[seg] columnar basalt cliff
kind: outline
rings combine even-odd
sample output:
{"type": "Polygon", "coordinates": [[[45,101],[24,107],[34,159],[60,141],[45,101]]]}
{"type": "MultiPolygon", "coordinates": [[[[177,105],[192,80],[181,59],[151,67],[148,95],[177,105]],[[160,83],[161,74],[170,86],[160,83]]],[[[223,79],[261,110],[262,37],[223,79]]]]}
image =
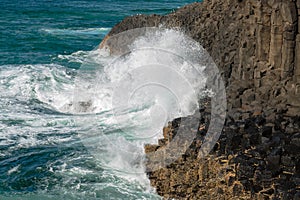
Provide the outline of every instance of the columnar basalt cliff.
{"type": "MultiPolygon", "coordinates": [[[[201,110],[203,118],[198,133],[199,137],[194,142],[186,153],[174,163],[167,167],[148,174],[152,184],[157,188],[157,192],[166,198],[193,199],[208,199],[212,198],[233,199],[300,199],[300,52],[300,0],[204,0],[204,3],[194,3],[186,6],[166,16],[151,15],[151,16],[140,15],[127,18],[113,28],[107,37],[134,28],[159,26],[179,28],[201,44],[210,53],[220,70],[225,83],[228,100],[228,115],[223,132],[215,148],[207,158],[199,159],[196,155],[201,143],[201,135],[205,135],[205,131],[209,125],[208,108],[206,107],[201,110]]],[[[164,129],[164,138],[160,140],[159,145],[146,145],[146,153],[151,152],[164,147],[176,133],[176,128],[180,124],[180,120],[175,120],[164,129]]],[[[147,165],[152,166],[149,160],[147,165]]],[[[104,39],[102,46],[106,45],[104,39]]]]}

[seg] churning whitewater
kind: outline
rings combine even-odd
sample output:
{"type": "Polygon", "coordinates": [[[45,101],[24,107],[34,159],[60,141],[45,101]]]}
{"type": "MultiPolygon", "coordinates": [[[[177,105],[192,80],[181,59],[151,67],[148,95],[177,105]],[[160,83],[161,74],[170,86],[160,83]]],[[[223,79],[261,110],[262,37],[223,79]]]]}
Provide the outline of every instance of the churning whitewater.
{"type": "MultiPolygon", "coordinates": [[[[191,115],[198,107],[198,100],[204,90],[206,79],[203,74],[204,67],[198,64],[204,51],[202,47],[177,30],[155,29],[138,37],[128,46],[127,52],[111,53],[112,49],[107,48],[76,52],[70,55],[60,55],[56,58],[81,63],[81,69],[71,69],[57,64],[35,65],[1,66],[0,71],[0,105],[1,109],[0,118],[0,133],[1,163],[1,188],[5,194],[4,199],[51,199],[57,196],[69,199],[160,199],[152,188],[145,173],[144,160],[145,156],[143,146],[147,143],[157,143],[157,139],[162,137],[162,128],[171,120],[177,117],[191,115]],[[17,187],[19,193],[10,195],[17,187]],[[30,187],[30,192],[21,189],[30,187]],[[40,159],[39,165],[33,161],[40,159]]],[[[60,31],[52,30],[56,35],[60,31]]]]}

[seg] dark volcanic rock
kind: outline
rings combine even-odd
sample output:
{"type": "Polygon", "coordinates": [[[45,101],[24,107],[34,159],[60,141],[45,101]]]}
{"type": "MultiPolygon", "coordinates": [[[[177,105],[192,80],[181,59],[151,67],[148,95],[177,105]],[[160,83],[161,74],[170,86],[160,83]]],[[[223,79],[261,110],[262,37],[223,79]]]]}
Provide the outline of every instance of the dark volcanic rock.
{"type": "MultiPolygon", "coordinates": [[[[152,16],[139,15],[126,18],[112,29],[100,47],[104,47],[108,38],[118,33],[135,28],[159,26],[180,29],[204,46],[213,58],[220,70],[226,85],[228,108],[228,116],[222,133],[215,147],[208,157],[199,159],[197,155],[209,125],[209,116],[210,110],[205,106],[200,109],[202,116],[197,137],[185,154],[169,166],[148,173],[152,185],[156,187],[158,193],[166,198],[193,199],[300,199],[300,187],[300,99],[300,0],[204,0],[204,3],[194,3],[179,9],[175,12],[165,16],[151,15],[152,16]]],[[[180,119],[176,119],[164,129],[164,138],[160,140],[158,145],[146,145],[146,153],[155,152],[169,143],[173,138],[180,123],[180,119]]],[[[149,167],[152,163],[151,159],[145,164],[149,167]]]]}
{"type": "MultiPolygon", "coordinates": [[[[158,170],[148,172],[151,183],[157,188],[157,193],[167,199],[177,198],[180,199],[280,199],[289,199],[298,198],[300,190],[300,154],[299,133],[289,135],[280,131],[268,132],[269,139],[263,139],[266,130],[269,130],[271,123],[266,124],[266,120],[262,120],[263,116],[252,116],[246,120],[232,122],[227,120],[220,138],[213,151],[206,158],[198,158],[198,153],[209,124],[205,119],[209,119],[209,113],[202,109],[199,130],[196,138],[184,155],[183,155],[170,165],[158,170]],[[248,130],[251,127],[257,128],[248,130]]],[[[180,126],[180,121],[177,120],[164,129],[164,143],[161,145],[153,145],[154,151],[159,150],[171,141],[170,136],[176,135],[176,127],[180,126]]],[[[282,119],[281,124],[288,121],[297,122],[295,117],[290,119],[282,119]]],[[[146,161],[147,168],[151,168],[152,164],[151,158],[146,161]]],[[[147,149],[152,145],[147,145],[147,149]]]]}

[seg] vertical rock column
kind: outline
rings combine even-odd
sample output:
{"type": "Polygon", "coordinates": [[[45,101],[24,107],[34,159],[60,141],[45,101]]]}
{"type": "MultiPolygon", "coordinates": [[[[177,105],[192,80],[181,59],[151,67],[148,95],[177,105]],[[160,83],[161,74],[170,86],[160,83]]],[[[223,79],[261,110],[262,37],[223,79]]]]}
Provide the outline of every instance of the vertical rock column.
{"type": "MultiPolygon", "coordinates": [[[[295,81],[299,83],[300,81],[300,0],[297,0],[297,8],[298,20],[297,24],[298,22],[298,28],[297,33],[298,33],[296,37],[296,44],[295,57],[296,55],[295,60],[295,81]]],[[[296,94],[297,92],[300,96],[300,88],[299,91],[297,89],[296,94]]]]}
{"type": "Polygon", "coordinates": [[[257,59],[264,62],[267,61],[268,61],[270,49],[270,40],[271,24],[270,20],[271,16],[269,13],[270,11],[267,7],[260,4],[257,9],[258,16],[257,19],[257,39],[256,46],[257,50],[256,51],[257,59]]]}
{"type": "Polygon", "coordinates": [[[269,62],[275,69],[279,69],[281,65],[282,53],[281,55],[282,43],[283,36],[282,33],[283,32],[282,25],[282,19],[280,11],[280,4],[278,3],[274,3],[272,7],[271,24],[271,36],[270,49],[269,62]]]}
{"type": "Polygon", "coordinates": [[[281,11],[283,27],[283,34],[282,55],[282,59],[281,66],[282,72],[281,76],[284,80],[285,79],[292,76],[294,68],[295,48],[295,40],[297,28],[297,10],[294,2],[288,1],[286,1],[281,3],[281,11]]]}

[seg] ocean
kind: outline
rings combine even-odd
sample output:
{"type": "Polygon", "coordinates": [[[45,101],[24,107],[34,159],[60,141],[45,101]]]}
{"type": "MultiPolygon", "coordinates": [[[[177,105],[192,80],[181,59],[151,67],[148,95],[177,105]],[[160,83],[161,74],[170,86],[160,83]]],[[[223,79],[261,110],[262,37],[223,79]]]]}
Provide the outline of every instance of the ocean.
{"type": "MultiPolygon", "coordinates": [[[[157,139],[162,137],[162,128],[167,122],[176,117],[191,114],[196,105],[189,99],[184,98],[179,102],[177,96],[184,92],[184,83],[174,78],[172,83],[163,82],[170,87],[180,88],[175,95],[171,91],[152,84],[146,92],[141,89],[139,79],[152,77],[166,79],[145,66],[139,71],[146,63],[157,62],[172,65],[188,78],[190,84],[185,87],[202,88],[204,81],[190,71],[185,62],[176,59],[165,52],[154,52],[148,48],[160,47],[159,49],[171,50],[177,54],[190,56],[189,46],[181,45],[187,40],[182,34],[172,30],[165,30],[139,39],[135,44],[134,49],[147,49],[143,51],[136,51],[130,55],[121,59],[104,56],[105,52],[99,52],[97,46],[114,25],[127,16],[139,14],[167,14],[184,5],[193,2],[192,0],[152,0],[148,1],[138,0],[134,1],[128,0],[25,0],[1,0],[0,5],[0,149],[0,199],[10,200],[87,199],[160,199],[151,186],[145,172],[143,146],[147,143],[157,143],[157,139]],[[123,106],[121,93],[132,86],[137,88],[130,98],[132,104],[123,106]],[[122,79],[122,86],[118,83],[122,79]],[[147,76],[143,77],[146,70],[147,76]]],[[[164,70],[171,76],[173,71],[164,70]]]]}

